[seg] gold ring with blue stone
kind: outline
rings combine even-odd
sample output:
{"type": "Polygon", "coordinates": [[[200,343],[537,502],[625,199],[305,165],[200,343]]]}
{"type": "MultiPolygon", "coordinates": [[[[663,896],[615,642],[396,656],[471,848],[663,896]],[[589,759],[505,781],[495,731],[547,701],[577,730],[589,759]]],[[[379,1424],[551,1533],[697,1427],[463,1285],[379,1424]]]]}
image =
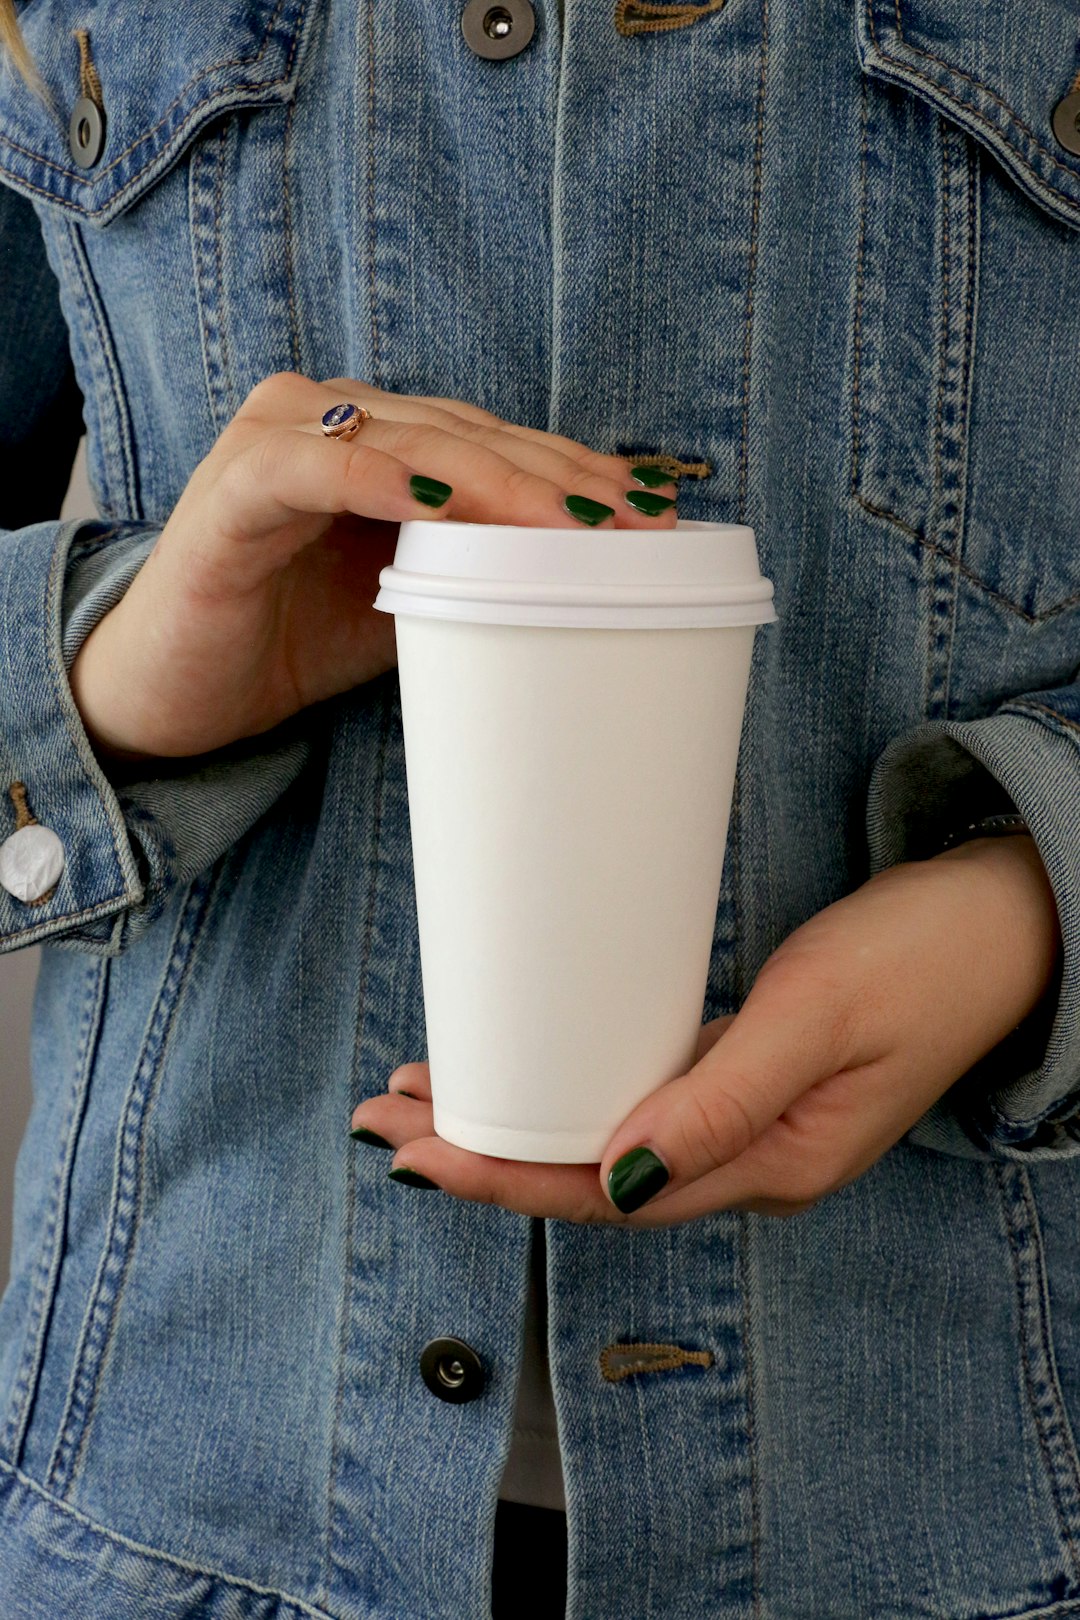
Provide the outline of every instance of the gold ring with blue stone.
{"type": "Polygon", "coordinates": [[[322,432],[329,437],[337,439],[349,439],[357,432],[363,421],[371,418],[371,413],[363,407],[346,401],[331,408],[321,417],[322,432]]]}

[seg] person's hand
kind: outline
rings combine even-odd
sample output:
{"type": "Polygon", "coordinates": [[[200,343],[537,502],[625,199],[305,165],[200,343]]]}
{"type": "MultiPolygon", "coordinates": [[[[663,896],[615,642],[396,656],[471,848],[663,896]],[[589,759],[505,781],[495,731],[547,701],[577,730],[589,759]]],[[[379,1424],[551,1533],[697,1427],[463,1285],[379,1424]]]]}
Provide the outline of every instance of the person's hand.
{"type": "Polygon", "coordinates": [[[393,1168],[408,1167],[454,1196],[534,1216],[645,1227],[669,1226],[728,1208],[782,1216],[798,1213],[865,1172],[962,1075],[1024,1020],[1051,986],[1061,942],[1053,894],[1031,837],[978,839],[923,862],[906,863],[883,872],[797,929],[766,962],[739,1014],[703,1025],[695,1067],[652,1092],[614,1132],[599,1166],[528,1163],[478,1155],[434,1136],[428,1064],[406,1063],[390,1075],[390,1093],[361,1103],[351,1119],[395,1148],[393,1168]],[[633,1155],[621,1183],[650,1201],[625,1200],[626,1214],[612,1200],[608,1173],[625,1154],[633,1155]]]}
{"type": "Polygon", "coordinates": [[[285,371],[260,381],[193,473],[147,559],[120,602],[96,625],[74,660],[69,682],[86,731],[99,756],[120,759],[193,756],[266,731],[302,709],[389,671],[397,663],[394,616],[372,608],[381,569],[392,563],[401,521],[420,518],[570,528],[579,521],[562,504],[567,493],[601,503],[613,512],[597,527],[656,530],[675,527],[675,505],[650,518],[626,502],[627,492],[651,500],[631,478],[629,460],[593,451],[573,440],[507,422],[478,407],[458,400],[393,394],[348,377],[319,382],[285,371]],[[373,413],[349,441],[329,439],[320,427],[326,409],[348,399],[373,413]],[[415,473],[453,489],[440,507],[421,502],[409,486],[415,473]]]}

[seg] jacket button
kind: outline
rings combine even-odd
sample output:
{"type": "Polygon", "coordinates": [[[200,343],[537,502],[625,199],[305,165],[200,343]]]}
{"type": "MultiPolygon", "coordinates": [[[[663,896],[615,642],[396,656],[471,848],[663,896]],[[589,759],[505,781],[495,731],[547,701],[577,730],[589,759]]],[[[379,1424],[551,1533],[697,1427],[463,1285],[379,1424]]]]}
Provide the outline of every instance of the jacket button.
{"type": "Polygon", "coordinates": [[[443,1400],[452,1403],[462,1403],[476,1398],[482,1391],[484,1380],[483,1364],[474,1350],[466,1342],[454,1337],[439,1337],[428,1342],[420,1354],[420,1369],[425,1383],[431,1392],[443,1400]]]}
{"type": "Polygon", "coordinates": [[[64,867],[65,859],[63,844],[55,832],[35,822],[17,831],[0,844],[0,886],[15,898],[25,903],[32,903],[46,896],[57,882],[64,867]]]}
{"type": "Polygon", "coordinates": [[[1072,154],[1080,155],[1080,88],[1069,94],[1060,101],[1054,111],[1052,125],[1054,134],[1059,144],[1072,154]]]}
{"type": "Polygon", "coordinates": [[[75,102],[69,125],[69,144],[72,156],[79,167],[88,168],[99,162],[105,138],[105,121],[103,112],[92,99],[82,96],[75,102]]]}
{"type": "Polygon", "coordinates": [[[514,57],[527,46],[533,35],[535,26],[535,13],[529,0],[470,0],[461,15],[461,26],[466,42],[478,56],[495,61],[514,57]]]}

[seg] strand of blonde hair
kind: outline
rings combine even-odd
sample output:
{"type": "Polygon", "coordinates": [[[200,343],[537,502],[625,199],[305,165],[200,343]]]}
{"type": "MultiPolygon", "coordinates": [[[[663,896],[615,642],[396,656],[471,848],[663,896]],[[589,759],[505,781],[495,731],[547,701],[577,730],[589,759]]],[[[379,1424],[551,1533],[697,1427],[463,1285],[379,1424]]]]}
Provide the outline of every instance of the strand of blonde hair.
{"type": "Polygon", "coordinates": [[[0,53],[9,57],[20,76],[33,92],[44,100],[49,100],[44,84],[20,30],[15,10],[14,0],[0,0],[0,53]]]}

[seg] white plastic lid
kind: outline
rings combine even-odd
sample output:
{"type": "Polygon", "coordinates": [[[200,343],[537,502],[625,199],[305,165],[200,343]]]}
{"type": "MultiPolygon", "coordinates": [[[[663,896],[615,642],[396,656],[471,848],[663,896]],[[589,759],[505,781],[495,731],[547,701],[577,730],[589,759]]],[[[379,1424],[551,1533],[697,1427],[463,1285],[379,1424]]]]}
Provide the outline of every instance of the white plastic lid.
{"type": "Polygon", "coordinates": [[[544,528],[412,519],[401,524],[393,565],[380,571],[375,608],[390,613],[478,622],[559,627],[649,628],[751,625],[775,620],[772,583],[760,575],[753,530],[747,526],[678,519],[674,531],[608,530],[590,533],[579,528],[544,528]]]}

